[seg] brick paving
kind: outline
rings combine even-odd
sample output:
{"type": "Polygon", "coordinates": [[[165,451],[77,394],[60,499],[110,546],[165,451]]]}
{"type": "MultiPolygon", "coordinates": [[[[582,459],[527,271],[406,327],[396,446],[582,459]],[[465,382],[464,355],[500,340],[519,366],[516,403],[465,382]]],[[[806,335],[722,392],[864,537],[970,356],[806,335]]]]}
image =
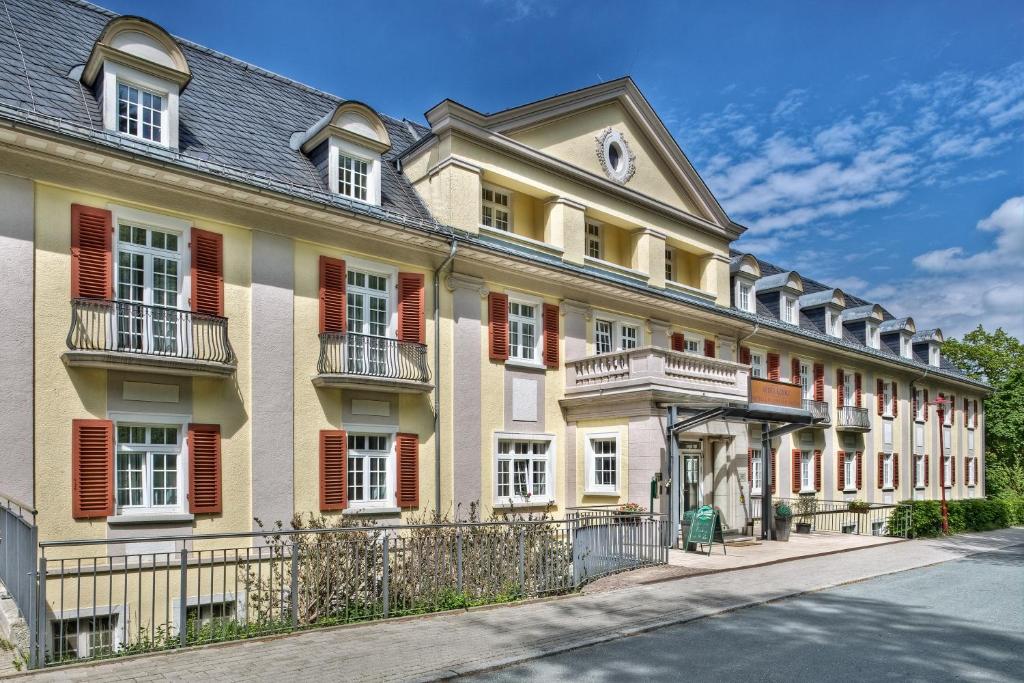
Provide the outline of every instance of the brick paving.
{"type": "Polygon", "coordinates": [[[955,559],[1024,542],[1024,528],[942,539],[914,541],[764,566],[666,581],[528,604],[329,629],[61,669],[31,675],[31,680],[147,681],[151,680],[286,681],[337,679],[356,681],[408,681],[431,680],[486,670],[731,610],[855,581],[955,559]]]}

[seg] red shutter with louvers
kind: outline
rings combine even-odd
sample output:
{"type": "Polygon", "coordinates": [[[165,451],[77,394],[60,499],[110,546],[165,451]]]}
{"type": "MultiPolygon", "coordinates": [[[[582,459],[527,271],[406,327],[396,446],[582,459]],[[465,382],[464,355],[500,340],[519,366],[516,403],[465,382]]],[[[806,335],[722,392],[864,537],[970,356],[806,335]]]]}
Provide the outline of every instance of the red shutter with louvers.
{"type": "Polygon", "coordinates": [[[424,294],[424,275],[420,273],[399,272],[398,277],[398,324],[397,337],[399,341],[423,344],[425,339],[424,320],[425,305],[424,294]]]}
{"type": "Polygon", "coordinates": [[[557,368],[559,364],[559,309],[558,305],[544,303],[543,308],[543,355],[545,366],[549,368],[557,368]]]}
{"type": "Polygon", "coordinates": [[[862,377],[860,373],[854,373],[855,399],[855,405],[858,409],[862,407],[862,377]]]}
{"type": "Polygon", "coordinates": [[[928,454],[924,454],[924,484],[926,487],[929,486],[930,478],[930,458],[928,454]]]}
{"type": "Polygon", "coordinates": [[[893,453],[892,460],[893,458],[893,488],[898,491],[900,486],[899,474],[900,470],[899,466],[900,462],[899,455],[898,453],[893,453]]]}
{"type": "Polygon", "coordinates": [[[877,413],[880,417],[884,412],[884,384],[882,379],[877,379],[876,386],[876,393],[877,413]]]}
{"type": "Polygon", "coordinates": [[[748,479],[748,484],[752,484],[753,480],[752,471],[753,453],[753,449],[748,449],[748,465],[747,469],[748,479]]]}
{"type": "Polygon", "coordinates": [[[224,316],[223,249],[223,238],[221,234],[207,231],[193,227],[191,235],[191,245],[192,311],[219,316],[224,316]]]}
{"type": "Polygon", "coordinates": [[[71,207],[71,298],[107,299],[112,297],[112,257],[111,250],[112,228],[112,216],[110,211],[73,203],[71,207]]]}
{"type": "Polygon", "coordinates": [[[814,450],[814,485],[815,491],[821,491],[822,483],[822,450],[814,450]]]}
{"type": "Polygon", "coordinates": [[[893,417],[898,417],[898,384],[895,380],[891,383],[892,401],[892,411],[893,417]]]}
{"type": "Polygon", "coordinates": [[[347,434],[345,430],[321,430],[319,448],[319,475],[320,511],[336,511],[345,509],[347,505],[347,434]]]}
{"type": "Polygon", "coordinates": [[[845,453],[842,451],[837,451],[837,487],[840,492],[845,490],[846,486],[845,477],[845,453]]]}
{"type": "Polygon", "coordinates": [[[771,471],[771,492],[774,496],[776,492],[776,484],[778,464],[777,449],[772,448],[771,451],[772,464],[771,471]]]}
{"type": "Polygon", "coordinates": [[[319,262],[320,279],[319,292],[319,331],[344,333],[346,329],[346,263],[342,260],[321,255],[319,262]]]}
{"type": "Polygon", "coordinates": [[[792,493],[799,493],[801,489],[800,467],[801,463],[801,451],[796,449],[792,450],[792,493]]]}
{"type": "Polygon", "coordinates": [[[979,407],[977,399],[974,400],[973,427],[977,429],[978,423],[979,407]]]}
{"type": "Polygon", "coordinates": [[[879,488],[883,487],[884,483],[884,461],[885,455],[883,452],[879,452],[877,456],[877,480],[876,484],[879,488]]]}
{"type": "Polygon", "coordinates": [[[948,483],[952,486],[956,484],[957,476],[956,472],[957,470],[954,456],[950,456],[950,469],[951,481],[948,483]]]}
{"type": "Polygon", "coordinates": [[[209,513],[220,513],[222,509],[221,458],[221,445],[220,424],[189,424],[188,433],[190,462],[188,470],[189,474],[189,511],[194,514],[209,513]]]}
{"type": "Polygon", "coordinates": [[[950,426],[953,426],[955,422],[955,408],[956,404],[954,395],[950,395],[948,404],[950,413],[950,426]]]}
{"type": "Polygon", "coordinates": [[[398,463],[397,474],[397,506],[405,508],[418,508],[419,486],[419,467],[418,463],[419,439],[418,434],[400,433],[396,435],[396,451],[398,463]]]}
{"type": "Polygon", "coordinates": [[[813,368],[814,378],[813,376],[814,385],[813,383],[814,400],[819,401],[824,401],[825,384],[824,383],[824,375],[825,371],[824,364],[816,363],[813,368]]]}
{"type": "Polygon", "coordinates": [[[113,485],[113,423],[107,420],[81,419],[72,421],[72,511],[74,519],[82,519],[108,516],[114,514],[113,485]]]}
{"type": "Polygon", "coordinates": [[[856,486],[857,490],[861,490],[863,483],[863,454],[859,450],[856,454],[856,459],[855,463],[856,469],[856,486]]]}
{"type": "MultiPolygon", "coordinates": [[[[937,419],[940,424],[940,431],[943,424],[944,424],[945,412],[945,403],[943,402],[937,405],[936,410],[937,419]]],[[[944,400],[944,394],[940,392],[938,396],[939,401],[944,400]]]]}
{"type": "Polygon", "coordinates": [[[837,406],[840,408],[844,407],[845,381],[845,375],[843,369],[837,369],[837,406]]]}
{"type": "Polygon", "coordinates": [[[508,341],[508,298],[505,294],[494,292],[489,292],[488,298],[489,359],[503,361],[507,359],[509,354],[508,341]]]}
{"type": "Polygon", "coordinates": [[[706,339],[704,343],[704,355],[707,357],[714,358],[716,355],[715,340],[706,339]]]}
{"type": "Polygon", "coordinates": [[[800,384],[802,380],[800,376],[800,359],[794,357],[792,363],[790,363],[792,371],[791,376],[793,384],[800,384]]]}
{"type": "Polygon", "coordinates": [[[746,365],[750,365],[752,361],[750,348],[741,346],[740,349],[740,363],[746,365]]]}
{"type": "Polygon", "coordinates": [[[685,337],[683,333],[673,333],[671,336],[671,350],[681,352],[685,351],[685,337]]]}
{"type": "Polygon", "coordinates": [[[916,389],[912,391],[912,418],[917,419],[919,407],[918,395],[918,391],[916,389]]]}
{"type": "Polygon", "coordinates": [[[928,402],[929,396],[928,391],[926,388],[923,392],[923,397],[925,405],[924,406],[924,421],[927,422],[929,421],[929,411],[928,402]]]}
{"type": "Polygon", "coordinates": [[[767,367],[768,379],[775,381],[779,381],[780,377],[780,356],[776,353],[767,353],[767,367]]]}

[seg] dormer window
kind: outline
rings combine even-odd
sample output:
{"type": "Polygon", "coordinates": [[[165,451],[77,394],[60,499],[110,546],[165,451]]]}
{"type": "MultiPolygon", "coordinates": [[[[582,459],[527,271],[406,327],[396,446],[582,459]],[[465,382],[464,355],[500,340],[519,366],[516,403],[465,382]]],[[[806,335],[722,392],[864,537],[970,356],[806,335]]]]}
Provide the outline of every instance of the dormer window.
{"type": "Polygon", "coordinates": [[[367,199],[369,174],[368,170],[369,166],[368,161],[338,152],[338,180],[337,193],[356,200],[365,202],[367,199]]]}
{"type": "Polygon", "coordinates": [[[598,259],[603,259],[602,226],[598,223],[589,220],[586,225],[586,255],[591,258],[598,259]]]}
{"type": "Polygon", "coordinates": [[[935,367],[940,367],[940,350],[938,346],[934,345],[929,345],[929,364],[935,367]]]}
{"type": "Polygon", "coordinates": [[[738,279],[736,289],[736,307],[740,310],[752,313],[755,313],[754,298],[754,291],[752,283],[746,282],[738,279]]]}
{"type": "Polygon", "coordinates": [[[164,144],[165,96],[120,82],[116,85],[118,89],[118,132],[153,142],[164,144]]]}
{"type": "Polygon", "coordinates": [[[670,282],[675,280],[675,270],[674,266],[675,254],[674,249],[669,246],[665,246],[665,277],[666,281],[670,282]]]}
{"type": "Polygon", "coordinates": [[[780,306],[781,316],[780,316],[783,321],[794,325],[798,324],[796,298],[782,293],[781,298],[781,304],[780,306]]]}
{"type": "Polygon", "coordinates": [[[869,322],[865,324],[866,345],[874,349],[880,349],[880,341],[878,325],[869,322]]]}
{"type": "Polygon", "coordinates": [[[511,193],[506,190],[491,186],[483,186],[482,193],[481,225],[504,231],[511,231],[512,227],[511,200],[511,193]]]}
{"type": "Polygon", "coordinates": [[[905,336],[900,336],[900,355],[904,358],[910,359],[913,356],[912,351],[912,346],[909,338],[905,336]]]}

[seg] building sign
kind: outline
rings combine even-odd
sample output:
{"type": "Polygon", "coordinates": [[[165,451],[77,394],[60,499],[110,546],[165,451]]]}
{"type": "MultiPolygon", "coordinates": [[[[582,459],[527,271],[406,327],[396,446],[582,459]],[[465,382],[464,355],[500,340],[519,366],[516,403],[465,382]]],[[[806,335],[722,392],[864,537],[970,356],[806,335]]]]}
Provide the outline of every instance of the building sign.
{"type": "Polygon", "coordinates": [[[780,382],[759,378],[751,378],[749,382],[750,386],[750,402],[754,403],[788,407],[799,409],[803,407],[801,386],[795,384],[780,382]]]}

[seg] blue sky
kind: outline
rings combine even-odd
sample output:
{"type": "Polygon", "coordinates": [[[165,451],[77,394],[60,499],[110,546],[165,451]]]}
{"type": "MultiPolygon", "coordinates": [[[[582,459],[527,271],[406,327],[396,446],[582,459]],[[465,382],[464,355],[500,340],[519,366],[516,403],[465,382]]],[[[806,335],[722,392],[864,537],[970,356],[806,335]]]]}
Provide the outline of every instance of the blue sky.
{"type": "Polygon", "coordinates": [[[937,326],[956,336],[980,323],[1024,336],[1024,11],[1021,2],[880,2],[584,3],[484,0],[373,3],[289,2],[132,2],[118,0],[102,3],[115,11],[146,16],[181,36],[338,95],[362,100],[389,114],[415,119],[439,100],[450,97],[482,111],[492,111],[628,74],[634,78],[732,218],[750,228],[737,246],[884,305],[898,315],[912,314],[920,328],[937,326]]]}

